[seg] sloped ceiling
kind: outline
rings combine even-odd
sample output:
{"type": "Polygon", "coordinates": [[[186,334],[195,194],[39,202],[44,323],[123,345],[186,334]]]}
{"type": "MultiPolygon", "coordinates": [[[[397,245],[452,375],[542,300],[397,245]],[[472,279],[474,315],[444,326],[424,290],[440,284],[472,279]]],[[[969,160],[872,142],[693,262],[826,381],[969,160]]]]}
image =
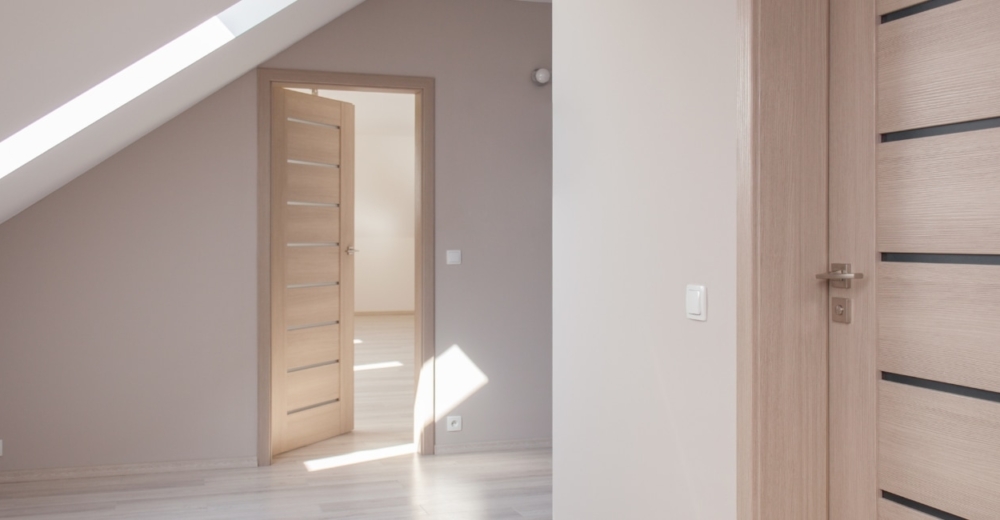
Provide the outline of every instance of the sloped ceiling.
{"type": "MultiPolygon", "coordinates": [[[[4,71],[0,88],[0,141],[182,34],[234,4],[235,0],[5,0],[0,3],[0,70],[4,71]]],[[[0,219],[2,223],[274,55],[361,3],[364,0],[299,0],[282,11],[6,177],[0,179],[0,219]]]]}

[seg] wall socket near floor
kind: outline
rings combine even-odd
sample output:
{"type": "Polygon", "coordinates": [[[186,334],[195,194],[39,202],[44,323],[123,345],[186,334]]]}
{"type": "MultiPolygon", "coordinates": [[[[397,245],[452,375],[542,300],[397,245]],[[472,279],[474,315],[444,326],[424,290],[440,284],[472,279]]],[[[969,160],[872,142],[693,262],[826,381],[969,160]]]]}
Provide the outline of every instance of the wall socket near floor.
{"type": "Polygon", "coordinates": [[[462,416],[449,416],[446,418],[447,428],[447,432],[453,432],[462,431],[462,416]]]}

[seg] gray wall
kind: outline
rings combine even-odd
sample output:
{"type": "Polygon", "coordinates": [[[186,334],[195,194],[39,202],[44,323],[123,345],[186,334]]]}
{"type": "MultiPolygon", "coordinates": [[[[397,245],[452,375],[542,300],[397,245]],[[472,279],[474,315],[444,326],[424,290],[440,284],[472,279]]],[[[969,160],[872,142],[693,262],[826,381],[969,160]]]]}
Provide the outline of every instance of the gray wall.
{"type": "Polygon", "coordinates": [[[673,2],[643,0],[556,0],[554,7],[555,126],[554,201],[554,503],[556,519],[736,519],[736,57],[736,2],[732,0],[673,2]],[[685,319],[685,286],[691,282],[708,286],[708,321],[698,322],[685,319]]]}
{"type": "Polygon", "coordinates": [[[256,444],[256,283],[256,157],[256,88],[254,76],[247,75],[0,226],[0,438],[5,442],[0,470],[62,467],[253,456],[256,444]]]}
{"type": "MultiPolygon", "coordinates": [[[[255,454],[256,402],[256,93],[252,74],[238,80],[0,227],[0,439],[5,440],[0,470],[242,457],[255,454]]],[[[504,0],[370,0],[268,62],[269,67],[430,76],[438,79],[437,131],[438,352],[457,344],[491,381],[453,412],[464,415],[465,432],[448,434],[439,428],[439,445],[551,437],[551,90],[533,86],[527,78],[532,68],[550,64],[550,6],[504,0]],[[464,249],[465,265],[444,266],[443,250],[464,249]]]]}
{"type": "Polygon", "coordinates": [[[551,64],[551,6],[507,0],[370,0],[266,63],[264,67],[424,76],[437,79],[437,353],[457,344],[491,381],[453,412],[464,417],[462,433],[447,433],[442,420],[437,427],[438,445],[520,439],[551,438],[551,113],[551,88],[538,88],[529,81],[532,69],[551,64]],[[463,266],[445,266],[444,250],[463,249],[463,266]]]}

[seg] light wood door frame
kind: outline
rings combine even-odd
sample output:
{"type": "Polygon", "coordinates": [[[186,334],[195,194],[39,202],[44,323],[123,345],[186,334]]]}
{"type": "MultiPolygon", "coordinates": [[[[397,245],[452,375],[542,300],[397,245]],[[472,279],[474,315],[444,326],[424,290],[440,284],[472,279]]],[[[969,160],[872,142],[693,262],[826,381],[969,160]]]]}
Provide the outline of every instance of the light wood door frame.
{"type": "Polygon", "coordinates": [[[828,270],[828,188],[829,52],[830,0],[738,0],[738,207],[737,302],[737,504],[739,520],[826,520],[828,512],[828,290],[814,275],[828,270]]]}
{"type": "Polygon", "coordinates": [[[931,518],[896,502],[900,497],[969,518],[995,518],[996,506],[995,432],[1000,428],[996,405],[937,385],[955,385],[969,392],[995,392],[997,381],[993,344],[997,332],[990,313],[996,301],[970,296],[996,285],[996,267],[882,259],[882,255],[992,255],[997,252],[995,207],[991,198],[998,131],[991,125],[964,126],[998,117],[995,88],[1000,51],[992,31],[1000,12],[994,0],[927,4],[930,10],[902,12],[921,0],[739,0],[740,20],[738,235],[738,518],[742,520],[874,520],[878,518],[931,518]],[[781,276],[802,287],[815,283],[797,255],[813,248],[828,248],[828,263],[847,263],[864,277],[849,288],[823,287],[824,297],[851,298],[851,323],[803,326],[803,311],[787,304],[794,291],[783,290],[781,276]],[[810,413],[807,400],[774,391],[791,388],[797,373],[825,374],[828,400],[814,399],[810,406],[827,414],[808,430],[813,436],[826,434],[825,443],[807,443],[801,429],[810,413]],[[825,356],[804,356],[789,331],[829,339],[825,356]],[[809,114],[819,100],[814,87],[825,68],[827,77],[828,114],[809,114]],[[826,200],[810,200],[810,179],[826,179],[826,200]],[[815,212],[829,215],[826,233],[808,233],[815,212]],[[826,33],[828,46],[811,45],[803,29],[826,33]],[[806,508],[809,494],[827,503],[827,510],[806,508]],[[936,126],[963,124],[962,131],[933,134],[936,126]],[[827,158],[828,164],[803,168],[809,155],[827,158]],[[829,129],[827,140],[813,138],[822,126],[829,129]]]}
{"type": "Polygon", "coordinates": [[[877,129],[877,70],[876,45],[879,18],[875,0],[830,0],[830,39],[829,244],[830,262],[852,263],[852,270],[866,275],[862,283],[854,283],[850,289],[830,287],[830,296],[851,298],[853,315],[851,325],[831,324],[829,338],[829,463],[829,520],[877,519],[880,498],[878,475],[878,395],[879,375],[877,363],[877,293],[879,257],[876,241],[876,167],[879,136],[877,129]]]}
{"type": "Polygon", "coordinates": [[[435,119],[435,82],[433,78],[272,69],[258,69],[258,465],[270,465],[272,460],[271,445],[271,228],[271,86],[277,84],[307,88],[415,94],[416,98],[416,236],[415,368],[416,372],[417,398],[414,409],[414,436],[418,454],[433,454],[435,438],[434,403],[435,355],[434,327],[435,221],[434,215],[435,119]]]}

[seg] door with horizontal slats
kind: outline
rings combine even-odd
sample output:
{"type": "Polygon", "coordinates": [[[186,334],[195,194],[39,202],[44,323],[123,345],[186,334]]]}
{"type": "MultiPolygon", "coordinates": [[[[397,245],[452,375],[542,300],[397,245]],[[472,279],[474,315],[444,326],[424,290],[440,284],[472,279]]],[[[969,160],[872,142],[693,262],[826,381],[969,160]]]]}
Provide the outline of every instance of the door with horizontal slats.
{"type": "Polygon", "coordinates": [[[851,299],[854,313],[851,324],[837,323],[831,306],[831,444],[830,519],[837,520],[1000,519],[1000,0],[852,0],[831,3],[831,84],[830,261],[851,263],[866,276],[848,288],[831,289],[831,296],[851,299]]]}
{"type": "Polygon", "coordinates": [[[273,86],[272,99],[271,317],[272,321],[272,454],[276,455],[351,431],[353,427],[353,310],[353,153],[354,105],[273,86]]]}

